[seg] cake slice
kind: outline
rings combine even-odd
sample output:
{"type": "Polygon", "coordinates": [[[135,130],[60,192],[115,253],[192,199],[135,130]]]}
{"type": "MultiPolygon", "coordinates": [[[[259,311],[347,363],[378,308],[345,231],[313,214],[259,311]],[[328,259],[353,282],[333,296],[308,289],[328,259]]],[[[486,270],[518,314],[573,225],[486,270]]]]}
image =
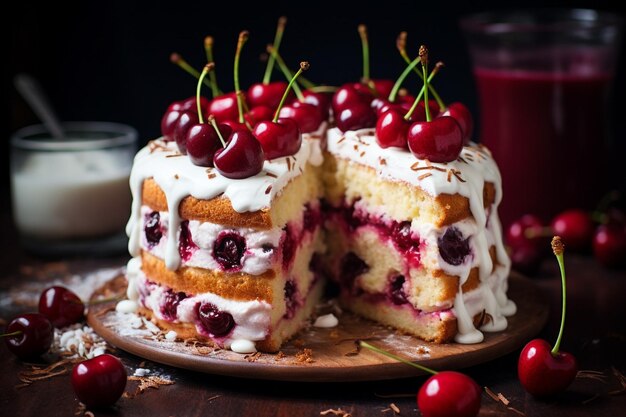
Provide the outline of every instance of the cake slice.
{"type": "Polygon", "coordinates": [[[418,159],[408,150],[392,147],[383,149],[377,143],[374,129],[351,130],[344,133],[337,128],[329,129],[324,164],[325,198],[328,217],[325,223],[328,248],[325,260],[327,270],[340,287],[341,301],[345,307],[363,316],[391,326],[429,341],[444,342],[476,343],[483,340],[482,331],[500,331],[507,327],[506,316],[515,313],[515,305],[506,297],[507,281],[510,265],[502,240],[497,208],[502,196],[500,174],[487,148],[471,143],[464,147],[457,160],[446,163],[432,163],[425,159],[418,159]]]}
{"type": "Polygon", "coordinates": [[[244,352],[255,351],[274,352],[305,323],[322,294],[323,280],[308,267],[316,253],[323,251],[320,205],[323,190],[319,172],[322,162],[320,143],[325,123],[318,132],[303,135],[302,145],[296,154],[265,161],[261,172],[250,178],[230,179],[220,175],[215,169],[193,165],[187,156],[180,154],[174,141],[153,140],[137,154],[131,173],[132,213],[127,229],[130,253],[134,256],[128,267],[128,297],[139,302],[141,312],[154,319],[163,328],[176,330],[178,336],[211,340],[218,346],[244,352]]]}

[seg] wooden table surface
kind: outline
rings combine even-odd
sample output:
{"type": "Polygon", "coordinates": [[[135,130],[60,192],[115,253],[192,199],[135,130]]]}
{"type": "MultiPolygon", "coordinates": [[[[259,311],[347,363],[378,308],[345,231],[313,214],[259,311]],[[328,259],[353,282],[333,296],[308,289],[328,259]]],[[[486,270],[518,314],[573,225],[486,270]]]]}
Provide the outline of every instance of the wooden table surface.
{"type": "MultiPolygon", "coordinates": [[[[623,416],[626,409],[626,393],[607,395],[622,388],[612,369],[626,375],[626,270],[606,270],[588,256],[566,254],[566,268],[568,275],[568,316],[562,348],[575,354],[582,370],[600,371],[604,379],[577,378],[568,391],[548,400],[538,400],[525,393],[517,379],[516,366],[520,348],[511,354],[464,370],[480,384],[504,395],[510,402],[508,407],[484,394],[480,415],[573,416],[623,416]]],[[[144,367],[168,376],[175,384],[147,390],[132,398],[122,398],[111,408],[93,411],[96,416],[286,416],[319,416],[321,412],[330,409],[342,409],[354,416],[394,416],[389,404],[395,404],[403,417],[419,415],[414,396],[426,377],[386,381],[350,383],[303,383],[250,380],[192,372],[148,362],[144,367]]],[[[122,253],[113,257],[60,259],[54,260],[39,258],[20,250],[7,211],[2,211],[0,239],[0,319],[6,323],[15,313],[34,309],[26,305],[15,305],[8,301],[7,293],[32,281],[41,281],[59,272],[82,272],[108,266],[123,266],[129,257],[122,253]]],[[[40,381],[23,388],[15,388],[19,383],[18,374],[26,367],[8,351],[4,343],[0,343],[0,416],[72,416],[81,411],[67,374],[40,381]]],[[[550,303],[551,311],[548,323],[540,335],[552,343],[556,337],[560,315],[560,281],[556,262],[553,257],[545,262],[540,273],[534,280],[550,303]]],[[[129,369],[136,369],[144,359],[119,351],[118,355],[129,369]]],[[[137,381],[129,381],[126,391],[135,392],[137,381]]]]}

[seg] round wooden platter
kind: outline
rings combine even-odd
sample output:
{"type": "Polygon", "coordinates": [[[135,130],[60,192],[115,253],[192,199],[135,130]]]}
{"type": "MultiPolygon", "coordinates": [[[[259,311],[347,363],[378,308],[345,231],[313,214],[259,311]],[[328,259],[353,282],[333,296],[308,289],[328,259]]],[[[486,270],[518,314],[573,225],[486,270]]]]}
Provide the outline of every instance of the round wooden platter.
{"type": "MultiPolygon", "coordinates": [[[[97,304],[89,309],[88,322],[101,337],[114,346],[143,358],[175,367],[215,374],[258,379],[317,382],[328,381],[359,381],[392,379],[420,375],[419,370],[365,349],[358,352],[354,341],[360,339],[433,369],[458,369],[486,362],[511,352],[520,347],[539,332],[547,320],[548,307],[534,284],[528,279],[513,273],[510,278],[508,296],[516,302],[519,311],[509,319],[509,326],[504,332],[486,333],[483,343],[469,345],[428,343],[344,311],[339,316],[339,326],[329,329],[308,327],[283,346],[279,354],[258,353],[251,355],[238,354],[228,350],[217,349],[195,340],[166,341],[163,332],[155,334],[147,329],[138,329],[131,327],[131,316],[114,312],[115,303],[97,304]]],[[[117,277],[95,292],[94,297],[123,293],[126,283],[123,277],[117,277]]],[[[132,314],[136,327],[139,317],[132,314]]],[[[331,304],[325,309],[331,311],[331,304]]]]}

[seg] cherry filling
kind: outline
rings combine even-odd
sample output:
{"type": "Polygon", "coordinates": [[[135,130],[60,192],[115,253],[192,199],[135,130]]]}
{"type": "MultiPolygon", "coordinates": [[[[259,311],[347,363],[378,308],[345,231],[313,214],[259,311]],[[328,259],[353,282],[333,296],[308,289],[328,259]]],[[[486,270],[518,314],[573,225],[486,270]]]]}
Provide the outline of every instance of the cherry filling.
{"type": "Polygon", "coordinates": [[[165,294],[164,301],[161,307],[161,313],[165,319],[169,321],[173,321],[177,319],[177,310],[178,306],[183,299],[188,298],[184,292],[180,292],[174,293],[170,288],[165,294]]]}
{"type": "Polygon", "coordinates": [[[303,230],[313,233],[322,222],[322,216],[321,212],[319,208],[312,208],[308,204],[305,206],[305,210],[303,214],[303,230]]]}
{"type": "Polygon", "coordinates": [[[284,293],[286,307],[286,311],[283,318],[289,319],[293,317],[295,312],[296,308],[300,306],[300,303],[298,299],[298,289],[296,284],[294,280],[289,280],[285,282],[284,293]]]}
{"type": "Polygon", "coordinates": [[[231,314],[220,310],[214,305],[210,303],[198,303],[196,306],[197,312],[197,316],[201,326],[210,337],[222,337],[228,335],[235,325],[234,319],[231,314]]]}
{"type": "Polygon", "coordinates": [[[389,220],[385,221],[382,217],[369,215],[366,211],[355,209],[355,203],[349,205],[345,204],[339,207],[334,207],[324,206],[329,214],[333,216],[335,220],[344,223],[344,230],[351,232],[362,226],[374,227],[381,237],[381,238],[392,242],[396,248],[404,254],[408,259],[410,263],[416,266],[420,266],[420,243],[419,236],[412,232],[411,227],[411,222],[407,221],[398,222],[389,220]]]}
{"type": "Polygon", "coordinates": [[[229,231],[231,232],[222,232],[215,241],[213,249],[213,256],[214,258],[224,270],[228,271],[241,268],[243,256],[246,250],[246,242],[245,238],[235,232],[229,231]]]}
{"type": "Polygon", "coordinates": [[[444,261],[452,265],[457,266],[463,263],[465,259],[470,252],[469,238],[464,239],[462,233],[456,227],[449,227],[442,237],[438,238],[438,242],[439,252],[444,261]]]}
{"type": "Polygon", "coordinates": [[[369,270],[369,266],[359,256],[352,252],[348,252],[341,260],[340,267],[340,275],[338,279],[341,285],[349,290],[354,294],[359,292],[359,290],[355,284],[356,278],[369,270]]]}
{"type": "Polygon", "coordinates": [[[295,232],[292,226],[291,227],[289,224],[284,227],[284,236],[282,242],[283,265],[283,269],[287,270],[291,264],[295,256],[295,252],[297,247],[297,243],[295,239],[295,232]]]}
{"type": "Polygon", "coordinates": [[[181,227],[179,241],[179,253],[183,261],[188,261],[191,257],[193,253],[199,247],[193,242],[189,226],[189,221],[185,220],[186,221],[181,222],[181,227]]]}
{"type": "Polygon", "coordinates": [[[151,248],[157,245],[161,239],[163,234],[161,228],[160,219],[160,215],[158,211],[154,211],[146,216],[144,228],[146,239],[151,248]]]}
{"type": "Polygon", "coordinates": [[[406,295],[404,291],[403,286],[405,282],[405,277],[402,275],[395,275],[397,276],[392,276],[389,287],[389,297],[395,305],[399,305],[406,304],[408,301],[406,295]]]}

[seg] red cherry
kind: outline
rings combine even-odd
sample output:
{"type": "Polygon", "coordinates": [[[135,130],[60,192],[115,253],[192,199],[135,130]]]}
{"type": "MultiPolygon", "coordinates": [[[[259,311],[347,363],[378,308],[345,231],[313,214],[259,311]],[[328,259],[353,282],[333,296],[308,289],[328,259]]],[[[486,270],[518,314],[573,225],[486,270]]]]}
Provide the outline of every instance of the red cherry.
{"type": "Polygon", "coordinates": [[[463,135],[463,143],[466,144],[470,142],[472,138],[474,124],[472,115],[468,108],[463,104],[459,102],[455,102],[450,104],[447,108],[440,116],[448,116],[452,117],[456,120],[460,127],[463,135]]]}
{"type": "Polygon", "coordinates": [[[231,133],[237,131],[250,131],[246,125],[245,123],[241,123],[236,120],[228,120],[218,123],[221,125],[227,126],[231,129],[231,133]]]}
{"type": "Polygon", "coordinates": [[[383,148],[393,147],[406,148],[408,147],[407,140],[407,136],[410,125],[409,121],[405,120],[404,116],[405,112],[392,109],[384,113],[378,120],[376,126],[376,142],[383,148]]]}
{"type": "MultiPolygon", "coordinates": [[[[426,121],[426,117],[425,104],[423,100],[420,100],[414,113],[411,120],[418,121],[426,121]]],[[[435,100],[429,100],[429,109],[431,117],[431,120],[439,116],[440,108],[435,100]]]]}
{"type": "Polygon", "coordinates": [[[239,116],[237,101],[237,95],[235,92],[231,92],[215,98],[210,103],[208,107],[208,113],[213,115],[216,119],[218,123],[230,120],[238,120],[239,116]]]}
{"type": "Polygon", "coordinates": [[[561,237],[567,248],[579,251],[583,251],[589,247],[593,238],[594,226],[590,214],[583,210],[579,209],[571,209],[558,214],[552,221],[551,225],[553,233],[561,237]]]}
{"type": "Polygon", "coordinates": [[[103,354],[75,365],[73,369],[71,378],[72,386],[79,400],[88,407],[105,407],[114,404],[121,396],[126,386],[127,380],[127,374],[123,365],[119,359],[109,354],[103,354]]]}
{"type": "Polygon", "coordinates": [[[250,177],[259,173],[262,169],[265,156],[260,143],[248,130],[239,130],[231,133],[225,148],[220,149],[215,153],[214,160],[214,165],[217,171],[225,177],[233,179],[241,179],[250,177]]]}
{"type": "Polygon", "coordinates": [[[374,88],[376,92],[378,97],[388,97],[394,87],[395,81],[390,80],[386,79],[373,79],[370,81],[374,84],[374,88]]]}
{"type": "Polygon", "coordinates": [[[376,115],[374,111],[368,103],[358,103],[345,108],[338,113],[336,113],[336,121],[337,127],[343,132],[376,126],[376,115]]]}
{"type": "Polygon", "coordinates": [[[266,84],[261,83],[253,84],[249,89],[246,97],[248,105],[252,108],[259,106],[266,106],[273,110],[277,108],[287,87],[287,83],[283,81],[279,81],[266,84]]]}
{"type": "Polygon", "coordinates": [[[295,154],[300,148],[302,141],[302,137],[297,123],[295,120],[284,118],[279,118],[277,122],[267,121],[262,122],[257,125],[254,130],[254,134],[258,141],[261,145],[264,153],[267,160],[295,154]]]}
{"type": "Polygon", "coordinates": [[[461,152],[463,145],[462,138],[462,134],[458,124],[453,118],[444,116],[436,118],[429,122],[416,122],[411,125],[408,134],[408,145],[411,152],[419,159],[427,159],[433,162],[450,162],[456,160],[461,152]]]}
{"type": "Polygon", "coordinates": [[[542,339],[535,339],[526,344],[520,355],[518,363],[518,375],[520,382],[526,391],[536,396],[541,397],[549,396],[564,391],[572,382],[575,379],[578,369],[576,360],[574,356],[568,353],[560,351],[555,356],[551,352],[551,347],[548,342],[542,339]]]}
{"type": "MultiPolygon", "coordinates": [[[[405,114],[409,111],[412,105],[412,102],[398,101],[393,103],[388,101],[387,99],[376,98],[371,102],[371,106],[374,110],[379,119],[383,114],[392,109],[405,114]]],[[[411,116],[411,121],[418,121],[414,118],[415,112],[411,116]]],[[[418,119],[420,120],[426,120],[425,119],[418,119]]]]}
{"type": "Polygon", "coordinates": [[[181,106],[180,102],[175,102],[169,105],[167,110],[164,114],[161,121],[161,131],[164,141],[174,141],[174,133],[179,119],[182,113],[181,106]]]}
{"type": "Polygon", "coordinates": [[[321,116],[323,120],[327,119],[331,105],[332,99],[332,94],[330,93],[317,92],[313,91],[307,89],[302,92],[304,98],[303,102],[307,103],[312,104],[318,108],[320,112],[321,116]]]}
{"type": "Polygon", "coordinates": [[[510,259],[511,257],[512,268],[524,274],[533,275],[538,272],[544,258],[544,252],[534,244],[527,244],[511,248],[510,259]]]}
{"type": "Polygon", "coordinates": [[[9,350],[21,359],[31,359],[46,353],[49,349],[53,341],[53,328],[52,324],[44,315],[37,313],[28,313],[16,316],[8,325],[6,329],[6,333],[0,336],[5,338],[5,342],[9,350]]]}
{"type": "Polygon", "coordinates": [[[198,124],[199,120],[196,112],[186,111],[182,112],[177,122],[173,133],[173,137],[178,147],[180,153],[185,154],[187,153],[186,146],[187,135],[192,126],[198,124]]]}
{"type": "Polygon", "coordinates": [[[84,317],[85,305],[77,295],[72,291],[64,287],[58,286],[53,286],[46,289],[41,293],[38,306],[39,312],[48,318],[54,327],[61,328],[81,321],[84,317]]]}
{"type": "Polygon", "coordinates": [[[593,236],[593,253],[596,260],[605,266],[610,267],[616,267],[626,264],[626,227],[622,224],[616,222],[598,226],[593,236]]]}
{"type": "Polygon", "coordinates": [[[274,114],[274,110],[266,106],[257,106],[253,108],[248,112],[244,116],[245,120],[253,127],[259,123],[263,121],[272,120],[274,114]]]}
{"type": "Polygon", "coordinates": [[[312,104],[298,101],[296,101],[289,106],[282,107],[279,113],[279,117],[294,120],[297,124],[301,133],[308,133],[316,131],[319,127],[323,120],[320,109],[312,104]]]}
{"type": "MultiPolygon", "coordinates": [[[[188,132],[186,142],[188,156],[194,165],[209,167],[213,167],[213,158],[216,151],[223,147],[214,128],[208,123],[194,125],[188,132]]],[[[232,129],[227,125],[221,124],[219,127],[223,136],[228,137],[232,133],[232,129]]]]}
{"type": "MultiPolygon", "coordinates": [[[[190,111],[197,114],[197,101],[195,95],[180,102],[180,109],[183,111],[190,111]]],[[[202,111],[206,112],[211,102],[205,97],[200,97],[200,103],[202,111]]]]}
{"type": "MultiPolygon", "coordinates": [[[[547,240],[544,235],[544,225],[540,218],[532,214],[527,214],[512,222],[506,231],[506,241],[509,246],[514,249],[531,245],[537,248],[542,248],[547,247],[547,240]]],[[[541,250],[542,254],[545,251],[541,250]]]]}
{"type": "MultiPolygon", "coordinates": [[[[355,83],[347,84],[340,87],[335,93],[332,99],[332,106],[334,114],[339,114],[342,110],[355,105],[368,104],[372,101],[373,97],[368,95],[369,91],[363,92],[363,90],[359,91],[355,88],[355,83]]],[[[362,84],[357,83],[356,86],[362,86],[362,84]]]]}
{"type": "Polygon", "coordinates": [[[422,386],[417,395],[417,404],[422,416],[427,417],[473,417],[478,414],[481,404],[481,398],[482,390],[474,380],[467,376],[461,373],[452,371],[442,371],[430,377],[422,386]]]}

